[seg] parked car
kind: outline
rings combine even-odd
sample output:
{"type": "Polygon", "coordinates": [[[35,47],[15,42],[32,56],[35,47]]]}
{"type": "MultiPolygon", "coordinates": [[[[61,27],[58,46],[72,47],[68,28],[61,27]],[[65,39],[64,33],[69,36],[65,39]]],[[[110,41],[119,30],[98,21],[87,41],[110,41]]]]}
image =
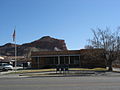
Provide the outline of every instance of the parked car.
{"type": "Polygon", "coordinates": [[[13,70],[13,66],[9,64],[3,64],[5,63],[1,64],[0,65],[0,70],[4,70],[2,71],[9,70],[13,70]]]}

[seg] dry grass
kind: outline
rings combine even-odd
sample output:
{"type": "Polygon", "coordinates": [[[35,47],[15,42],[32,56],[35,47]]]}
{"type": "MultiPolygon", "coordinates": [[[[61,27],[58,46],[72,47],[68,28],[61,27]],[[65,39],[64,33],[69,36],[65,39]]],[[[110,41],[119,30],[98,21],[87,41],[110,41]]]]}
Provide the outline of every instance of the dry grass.
{"type": "MultiPolygon", "coordinates": [[[[37,73],[41,72],[45,72],[56,71],[56,69],[35,69],[31,70],[19,70],[15,73],[36,73],[39,72],[37,73]]],[[[108,69],[104,68],[96,68],[92,69],[80,68],[69,68],[69,70],[76,70],[74,71],[79,70],[86,71],[84,70],[91,71],[106,71],[108,69]]]]}
{"type": "Polygon", "coordinates": [[[71,68],[68,70],[81,70],[85,71],[83,70],[94,71],[106,71],[108,69],[104,68],[95,68],[91,69],[83,68],[71,68]]]}

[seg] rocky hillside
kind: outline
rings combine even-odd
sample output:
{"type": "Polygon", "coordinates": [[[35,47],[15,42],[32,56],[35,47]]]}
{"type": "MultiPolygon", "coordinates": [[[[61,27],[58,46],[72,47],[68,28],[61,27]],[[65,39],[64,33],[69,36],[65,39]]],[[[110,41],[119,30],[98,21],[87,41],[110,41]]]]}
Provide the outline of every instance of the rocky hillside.
{"type": "MultiPolygon", "coordinates": [[[[30,43],[26,43],[21,45],[17,45],[17,55],[20,56],[28,56],[29,55],[31,51],[47,51],[62,50],[67,50],[66,44],[64,40],[56,39],[49,36],[44,36],[46,37],[43,37],[37,40],[30,43]]],[[[0,55],[13,56],[14,54],[14,47],[15,45],[11,43],[8,43],[2,46],[0,46],[0,55]]]]}

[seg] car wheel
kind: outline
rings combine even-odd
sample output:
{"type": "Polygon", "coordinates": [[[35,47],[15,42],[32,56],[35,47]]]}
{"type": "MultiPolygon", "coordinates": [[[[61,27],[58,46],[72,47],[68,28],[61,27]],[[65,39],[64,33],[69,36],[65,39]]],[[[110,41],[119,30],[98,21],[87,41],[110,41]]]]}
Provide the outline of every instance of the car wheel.
{"type": "Polygon", "coordinates": [[[2,71],[9,71],[7,69],[3,68],[2,71]]]}

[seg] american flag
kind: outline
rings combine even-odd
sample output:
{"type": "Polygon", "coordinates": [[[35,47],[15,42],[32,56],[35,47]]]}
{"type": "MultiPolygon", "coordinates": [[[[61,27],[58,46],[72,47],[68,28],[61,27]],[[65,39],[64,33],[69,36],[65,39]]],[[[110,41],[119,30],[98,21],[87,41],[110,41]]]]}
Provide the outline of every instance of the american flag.
{"type": "Polygon", "coordinates": [[[16,33],[15,29],[14,28],[13,36],[13,40],[15,43],[16,33]]]}

